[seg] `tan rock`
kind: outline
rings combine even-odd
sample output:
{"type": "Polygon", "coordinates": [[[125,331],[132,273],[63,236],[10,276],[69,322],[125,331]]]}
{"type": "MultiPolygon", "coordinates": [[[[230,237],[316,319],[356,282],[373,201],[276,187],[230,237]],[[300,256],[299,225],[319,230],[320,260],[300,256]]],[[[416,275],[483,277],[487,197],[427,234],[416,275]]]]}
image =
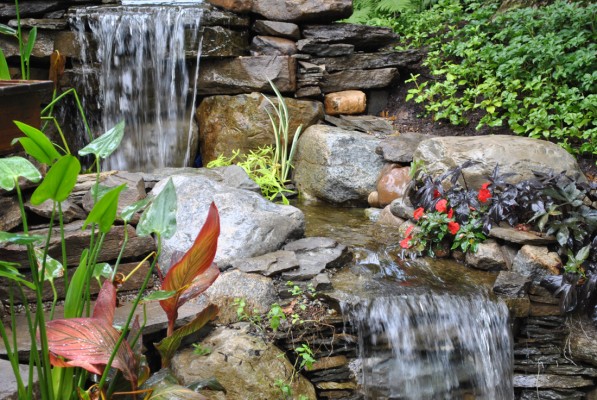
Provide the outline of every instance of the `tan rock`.
{"type": "Polygon", "coordinates": [[[380,208],[379,197],[379,195],[377,191],[374,191],[370,193],[368,197],[368,202],[369,206],[377,208],[380,208]]]}
{"type": "Polygon", "coordinates": [[[260,55],[291,55],[296,54],[297,50],[296,43],[292,40],[270,36],[255,36],[251,43],[251,54],[255,56],[260,55]]]}
{"type": "Polygon", "coordinates": [[[237,13],[246,13],[250,12],[253,5],[253,0],[207,0],[207,2],[230,11],[237,13]]]}
{"type": "Polygon", "coordinates": [[[325,112],[329,115],[334,115],[347,114],[351,115],[364,113],[366,110],[367,102],[366,95],[364,92],[357,90],[348,90],[346,91],[336,92],[325,95],[324,100],[325,112]]]}
{"type": "Polygon", "coordinates": [[[379,218],[376,223],[377,225],[392,226],[398,227],[406,221],[392,214],[392,213],[388,204],[381,212],[379,218]]]}

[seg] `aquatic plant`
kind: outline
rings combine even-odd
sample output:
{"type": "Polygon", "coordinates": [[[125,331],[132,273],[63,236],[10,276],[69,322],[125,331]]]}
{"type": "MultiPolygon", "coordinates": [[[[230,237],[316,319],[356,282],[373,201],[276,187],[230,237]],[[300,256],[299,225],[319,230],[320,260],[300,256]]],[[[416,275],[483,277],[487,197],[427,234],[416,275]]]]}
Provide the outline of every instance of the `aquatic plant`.
{"type": "MultiPolygon", "coordinates": [[[[30,77],[30,59],[37,36],[37,27],[33,27],[29,32],[27,40],[25,41],[21,24],[20,10],[18,0],[15,0],[15,8],[17,23],[17,30],[4,24],[0,24],[0,33],[13,37],[18,41],[18,45],[20,57],[21,73],[21,79],[28,80],[30,77]]],[[[0,48],[0,79],[5,80],[10,80],[11,78],[4,52],[0,48]]]]}
{"type": "MultiPolygon", "coordinates": [[[[42,399],[61,399],[111,397],[119,378],[110,372],[119,370],[134,392],[147,377],[139,342],[142,328],[134,316],[161,252],[161,239],[171,237],[176,229],[176,195],[171,179],[157,196],[137,202],[123,210],[118,217],[127,224],[137,212],[143,212],[137,227],[138,236],[155,235],[158,250],[148,256],[152,261],[137,294],[125,323],[117,329],[113,325],[117,287],[128,280],[138,269],[141,264],[126,276],[118,272],[122,254],[128,243],[128,234],[125,228],[119,256],[113,267],[96,263],[106,237],[116,221],[119,195],[126,185],[106,189],[99,184],[99,160],[107,157],[118,147],[124,132],[124,123],[120,123],[79,151],[79,155],[92,155],[96,158],[97,178],[92,190],[94,205],[81,228],[90,230],[90,246],[82,252],[78,266],[70,279],[64,272],[67,264],[63,214],[61,203],[68,198],[76,184],[81,165],[77,158],[68,152],[60,152],[40,130],[17,122],[25,136],[17,140],[31,157],[49,168],[44,178],[33,164],[23,157],[0,158],[0,188],[16,192],[20,208],[23,233],[0,232],[0,244],[26,245],[31,279],[27,279],[19,270],[20,264],[0,261],[0,276],[10,279],[11,287],[9,292],[10,322],[0,322],[0,333],[16,378],[19,398],[32,398],[37,385],[42,399]],[[39,184],[30,197],[33,205],[50,200],[54,203],[47,236],[30,235],[20,184],[21,177],[39,184]],[[27,380],[21,375],[18,353],[16,303],[19,299],[23,303],[28,332],[31,339],[31,353],[27,380]],[[64,303],[64,318],[53,319],[58,294],[54,291],[48,320],[44,312],[43,289],[46,281],[53,287],[56,279],[63,279],[66,292],[64,303]],[[59,262],[48,255],[56,218],[59,224],[61,257],[59,262]],[[102,277],[104,281],[91,315],[91,281],[102,277]],[[23,286],[34,291],[36,313],[32,313],[23,286]],[[97,384],[89,384],[88,373],[102,375],[97,384]],[[34,385],[33,376],[38,376],[39,383],[34,385]]],[[[207,288],[217,275],[212,264],[219,233],[218,209],[212,204],[206,221],[192,247],[171,269],[164,279],[160,299],[169,319],[169,336],[158,345],[165,365],[183,337],[199,329],[217,313],[217,308],[209,306],[187,325],[174,330],[178,307],[207,288]]]]}

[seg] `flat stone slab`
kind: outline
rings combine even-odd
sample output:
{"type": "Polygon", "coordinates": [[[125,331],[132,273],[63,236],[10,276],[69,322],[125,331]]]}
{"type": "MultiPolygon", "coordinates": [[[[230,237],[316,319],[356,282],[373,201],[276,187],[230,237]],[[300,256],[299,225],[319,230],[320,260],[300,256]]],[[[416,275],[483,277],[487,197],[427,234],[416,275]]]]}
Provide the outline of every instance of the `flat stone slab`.
{"type": "Polygon", "coordinates": [[[519,374],[513,376],[513,386],[516,388],[556,388],[565,389],[585,387],[591,387],[595,385],[592,379],[587,379],[577,376],[547,375],[549,374],[539,375],[536,374],[532,375],[517,375],[519,374]]]}
{"type": "Polygon", "coordinates": [[[529,287],[531,282],[530,278],[515,272],[507,271],[500,271],[496,280],[493,286],[493,292],[499,295],[509,297],[521,297],[525,295],[529,287]]]}
{"type": "Polygon", "coordinates": [[[555,237],[542,235],[540,233],[523,231],[514,228],[494,227],[489,231],[489,236],[515,243],[525,245],[527,244],[532,245],[541,245],[555,243],[556,239],[555,237]]]}
{"type": "MultiPolygon", "coordinates": [[[[17,393],[18,388],[12,367],[9,361],[0,358],[0,399],[7,400],[19,400],[17,393]]],[[[29,368],[28,365],[20,365],[19,368],[22,379],[26,383],[28,379],[28,372],[29,368]]],[[[38,380],[35,373],[34,381],[34,385],[36,385],[38,380]]]]}
{"type": "Polygon", "coordinates": [[[231,263],[232,267],[247,273],[257,273],[269,277],[275,276],[287,271],[293,270],[298,268],[300,264],[294,252],[281,250],[256,257],[236,260],[231,263]]]}
{"type": "Polygon", "coordinates": [[[339,243],[332,239],[323,237],[309,237],[292,242],[284,246],[283,250],[294,252],[300,264],[298,269],[281,274],[284,280],[293,280],[302,281],[312,279],[328,268],[340,268],[352,259],[352,254],[346,246],[339,243]]]}
{"type": "Polygon", "coordinates": [[[413,161],[413,155],[420,142],[433,136],[428,135],[416,132],[405,132],[385,138],[376,149],[376,153],[382,155],[384,159],[389,162],[402,163],[409,163],[413,161]]]}
{"type": "Polygon", "coordinates": [[[365,133],[372,134],[390,135],[390,134],[394,133],[394,129],[391,123],[385,118],[367,115],[357,116],[350,116],[342,115],[338,117],[327,115],[325,117],[325,121],[340,128],[348,130],[353,130],[365,133]]]}

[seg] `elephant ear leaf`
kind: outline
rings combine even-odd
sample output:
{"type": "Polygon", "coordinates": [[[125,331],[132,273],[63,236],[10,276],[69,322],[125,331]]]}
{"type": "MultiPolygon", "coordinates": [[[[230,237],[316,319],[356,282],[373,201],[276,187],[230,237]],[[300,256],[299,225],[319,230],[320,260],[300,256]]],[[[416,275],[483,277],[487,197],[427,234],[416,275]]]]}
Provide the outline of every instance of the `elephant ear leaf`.
{"type": "Polygon", "coordinates": [[[125,123],[123,120],[111,129],[92,141],[92,142],[79,151],[79,155],[83,156],[93,154],[99,158],[105,159],[117,149],[124,135],[125,123]]]}
{"type": "Polygon", "coordinates": [[[61,156],[52,143],[45,134],[36,128],[18,121],[14,121],[15,125],[27,136],[14,139],[12,143],[19,141],[27,153],[43,164],[51,165],[61,156]]]}
{"type": "MultiPolygon", "coordinates": [[[[69,319],[58,319],[47,322],[47,333],[48,345],[51,356],[52,365],[84,368],[91,373],[101,374],[104,367],[108,362],[119,338],[120,334],[109,322],[99,318],[73,318],[69,319]]],[[[134,355],[127,341],[123,341],[120,346],[112,363],[112,367],[122,371],[124,377],[135,386],[137,381],[134,355]]]]}
{"type": "Polygon", "coordinates": [[[43,181],[33,193],[30,200],[33,205],[38,205],[49,199],[58,202],[62,202],[69,196],[77,181],[78,175],[81,169],[81,165],[77,158],[71,155],[64,155],[54,163],[46,175],[43,181]]]}

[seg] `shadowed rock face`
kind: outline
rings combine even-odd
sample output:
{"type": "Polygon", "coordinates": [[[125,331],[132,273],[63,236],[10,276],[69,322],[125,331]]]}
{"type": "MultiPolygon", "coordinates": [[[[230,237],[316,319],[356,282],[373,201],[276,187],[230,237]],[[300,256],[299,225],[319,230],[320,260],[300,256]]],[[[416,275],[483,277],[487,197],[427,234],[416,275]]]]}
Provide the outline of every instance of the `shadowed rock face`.
{"type": "Polygon", "coordinates": [[[549,142],[530,138],[502,135],[493,136],[467,137],[441,137],[429,139],[421,142],[414,154],[414,159],[422,161],[431,175],[438,175],[469,160],[477,161],[477,164],[463,170],[463,176],[469,188],[479,188],[491,174],[497,164],[501,173],[513,173],[508,181],[513,182],[533,178],[533,171],[546,173],[550,171],[557,173],[565,171],[567,175],[579,181],[586,180],[573,156],[557,145],[549,142]]]}

